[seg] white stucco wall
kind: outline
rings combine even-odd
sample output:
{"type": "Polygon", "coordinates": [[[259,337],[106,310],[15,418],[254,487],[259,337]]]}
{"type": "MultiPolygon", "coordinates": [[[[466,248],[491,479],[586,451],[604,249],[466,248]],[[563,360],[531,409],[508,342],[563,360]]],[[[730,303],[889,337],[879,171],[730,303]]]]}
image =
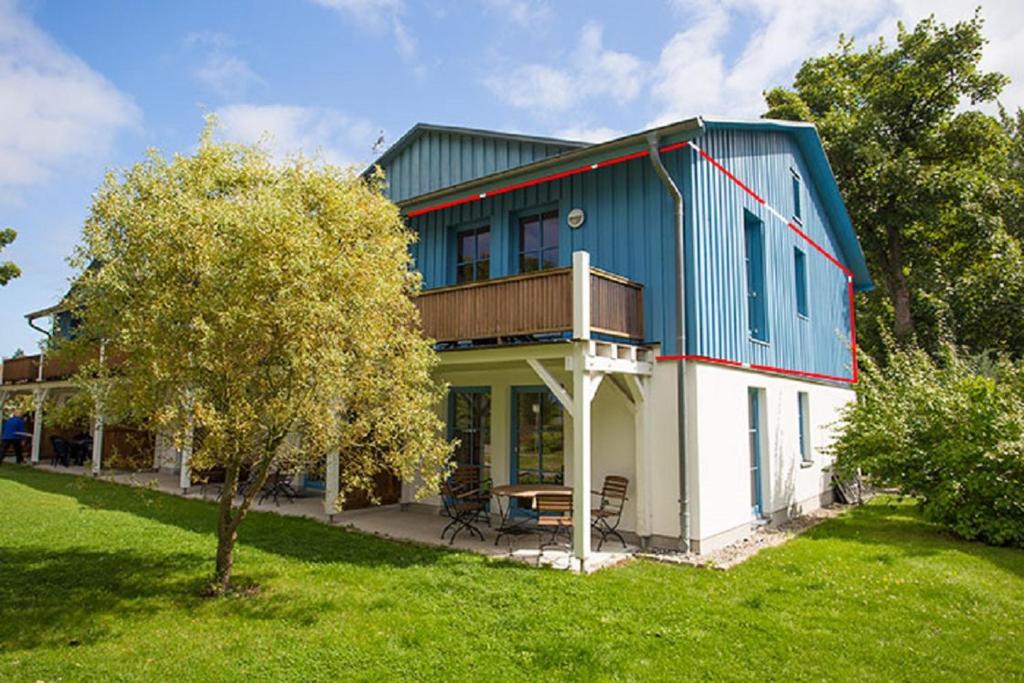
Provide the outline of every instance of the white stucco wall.
{"type": "Polygon", "coordinates": [[[691,489],[691,537],[700,541],[700,550],[704,552],[725,544],[748,532],[752,521],[750,501],[750,453],[748,435],[748,387],[763,388],[761,465],[764,512],[774,518],[806,512],[819,506],[821,495],[830,490],[828,466],[830,461],[824,450],[833,439],[832,428],[842,407],[854,397],[854,392],[846,387],[703,363],[690,363],[690,450],[698,473],[691,489]],[[797,395],[801,391],[808,393],[811,462],[803,466],[799,447],[797,395]]]}

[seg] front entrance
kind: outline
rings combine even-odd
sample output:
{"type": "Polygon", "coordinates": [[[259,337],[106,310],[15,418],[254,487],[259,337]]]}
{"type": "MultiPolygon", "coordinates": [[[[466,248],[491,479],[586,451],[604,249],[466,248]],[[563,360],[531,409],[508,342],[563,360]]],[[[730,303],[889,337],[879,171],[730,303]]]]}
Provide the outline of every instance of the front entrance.
{"type": "Polygon", "coordinates": [[[530,484],[536,483],[555,484],[564,484],[564,416],[562,407],[546,387],[513,387],[512,418],[512,462],[511,483],[530,484]]]}
{"type": "Polygon", "coordinates": [[[459,443],[453,456],[458,466],[478,469],[477,481],[483,483],[491,478],[491,400],[489,387],[453,387],[449,392],[448,421],[448,440],[458,439],[459,443]]]}

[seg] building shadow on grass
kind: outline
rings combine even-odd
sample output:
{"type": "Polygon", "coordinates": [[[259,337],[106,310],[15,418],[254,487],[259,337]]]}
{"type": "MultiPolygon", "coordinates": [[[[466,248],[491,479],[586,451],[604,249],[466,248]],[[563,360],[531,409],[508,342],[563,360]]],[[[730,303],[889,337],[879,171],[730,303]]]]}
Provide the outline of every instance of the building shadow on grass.
{"type": "Polygon", "coordinates": [[[1005,547],[995,547],[979,542],[964,540],[941,526],[924,520],[915,504],[889,499],[877,499],[872,503],[853,509],[846,515],[830,520],[806,533],[805,537],[811,540],[839,540],[876,547],[866,558],[884,564],[891,564],[900,559],[926,558],[953,552],[973,556],[1024,579],[1024,550],[1005,547]]]}
{"type": "MultiPolygon", "coordinates": [[[[383,566],[402,568],[456,562],[461,555],[444,548],[389,540],[299,517],[287,517],[267,512],[251,512],[239,529],[239,543],[269,553],[310,563],[340,563],[371,567],[383,566]]],[[[42,492],[72,497],[86,508],[123,512],[195,533],[210,535],[212,554],[216,527],[216,502],[184,498],[140,487],[132,487],[75,476],[19,468],[9,479],[42,492]]],[[[509,571],[532,571],[528,566],[508,560],[485,560],[481,556],[479,560],[484,567],[509,571]]]]}

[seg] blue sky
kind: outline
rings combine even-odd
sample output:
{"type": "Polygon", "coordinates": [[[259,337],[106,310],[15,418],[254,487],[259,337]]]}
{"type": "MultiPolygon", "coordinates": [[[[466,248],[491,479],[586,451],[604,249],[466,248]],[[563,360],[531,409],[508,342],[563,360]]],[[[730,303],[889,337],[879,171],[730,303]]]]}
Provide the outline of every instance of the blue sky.
{"type": "MultiPolygon", "coordinates": [[[[948,22],[969,16],[979,1],[877,0],[725,0],[713,3],[690,0],[623,2],[536,0],[280,0],[196,2],[31,1],[0,0],[0,225],[17,228],[20,237],[0,258],[16,260],[25,275],[0,290],[0,353],[35,349],[40,336],[25,325],[22,313],[55,303],[66,288],[70,273],[65,263],[104,171],[133,163],[151,146],[167,154],[192,148],[207,112],[218,113],[222,137],[251,143],[265,136],[276,155],[301,150],[341,164],[372,161],[371,147],[382,130],[389,143],[418,121],[598,140],[693,114],[753,117],[761,113],[761,91],[788,82],[803,59],[832,47],[840,31],[864,41],[895,34],[897,20],[913,22],[932,11],[948,22]]],[[[1024,38],[1024,3],[981,1],[991,40],[984,63],[1015,78],[1002,100],[1012,108],[1024,103],[1024,69],[1016,51],[1024,38]]]]}

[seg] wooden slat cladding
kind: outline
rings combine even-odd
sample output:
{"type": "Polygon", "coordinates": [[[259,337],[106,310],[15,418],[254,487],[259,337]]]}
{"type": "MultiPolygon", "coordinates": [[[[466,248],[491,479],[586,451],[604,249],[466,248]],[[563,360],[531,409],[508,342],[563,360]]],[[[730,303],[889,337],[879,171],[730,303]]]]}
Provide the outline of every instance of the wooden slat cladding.
{"type": "Polygon", "coordinates": [[[38,380],[38,376],[40,357],[39,355],[33,355],[10,359],[3,360],[3,384],[10,384],[30,382],[34,382],[38,380]]]}
{"type": "Polygon", "coordinates": [[[631,339],[642,340],[644,336],[643,313],[643,291],[642,286],[624,278],[601,271],[592,269],[590,282],[591,290],[591,327],[596,332],[626,337],[631,339]]]}
{"type": "MultiPolygon", "coordinates": [[[[417,299],[425,335],[440,342],[489,339],[535,334],[572,331],[572,268],[555,269],[424,291],[417,299]]],[[[643,338],[642,286],[620,277],[592,269],[591,287],[593,327],[595,331],[639,340],[643,338]]]]}

